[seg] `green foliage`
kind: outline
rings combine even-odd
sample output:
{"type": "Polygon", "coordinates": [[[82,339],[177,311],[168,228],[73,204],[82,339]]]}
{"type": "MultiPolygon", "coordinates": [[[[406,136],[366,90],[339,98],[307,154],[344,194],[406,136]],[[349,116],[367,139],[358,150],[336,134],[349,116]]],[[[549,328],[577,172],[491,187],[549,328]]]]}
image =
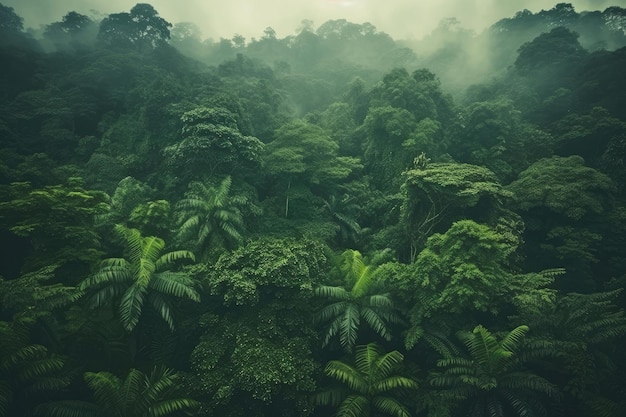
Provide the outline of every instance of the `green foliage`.
{"type": "Polygon", "coordinates": [[[191,246],[195,253],[199,255],[201,259],[208,259],[210,253],[223,248],[231,249],[236,247],[243,240],[245,224],[242,210],[245,206],[252,207],[254,213],[256,207],[251,204],[247,198],[241,195],[231,195],[231,177],[225,177],[217,187],[212,187],[195,181],[189,185],[189,191],[185,194],[185,198],[180,201],[176,205],[179,229],[178,237],[182,242],[189,241],[193,242],[191,246]]]}
{"type": "Polygon", "coordinates": [[[263,238],[252,241],[229,253],[222,254],[216,263],[210,267],[206,276],[202,277],[211,294],[222,297],[225,304],[239,306],[253,306],[275,298],[281,298],[286,305],[299,308],[298,303],[312,297],[314,284],[322,280],[326,271],[327,259],[324,247],[318,242],[306,240],[297,241],[293,239],[263,238]]]}
{"type": "Polygon", "coordinates": [[[357,250],[347,250],[339,257],[339,273],[344,283],[344,286],[331,286],[323,285],[315,288],[315,295],[328,299],[330,303],[319,310],[316,314],[316,321],[323,323],[329,323],[323,343],[323,347],[327,345],[337,336],[342,347],[346,352],[351,352],[357,341],[361,319],[380,336],[387,340],[391,340],[390,323],[398,322],[399,318],[394,311],[395,306],[389,295],[378,292],[375,270],[375,266],[366,265],[362,256],[357,250]]]}
{"type": "Polygon", "coordinates": [[[436,364],[441,370],[433,373],[430,378],[431,385],[444,391],[440,393],[441,407],[453,408],[460,407],[461,415],[476,416],[488,416],[501,417],[511,415],[523,416],[530,415],[545,415],[545,407],[538,399],[540,395],[556,398],[559,394],[555,386],[545,379],[523,368],[523,361],[519,353],[524,339],[529,329],[527,326],[520,326],[507,333],[499,340],[480,324],[471,332],[459,332],[458,336],[465,346],[470,357],[453,356],[442,359],[436,364]]]}
{"type": "Polygon", "coordinates": [[[165,270],[168,266],[181,259],[195,259],[191,252],[183,250],[163,253],[165,242],[157,237],[143,237],[138,230],[117,225],[116,230],[126,247],[126,258],[109,258],[102,261],[99,270],[81,282],[80,289],[88,293],[90,305],[95,308],[118,302],[119,319],[126,330],[131,331],[136,327],[142,314],[143,305],[146,300],[173,331],[174,327],[170,297],[186,298],[199,303],[200,297],[195,288],[195,283],[187,273],[165,270]]]}
{"type": "Polygon", "coordinates": [[[511,274],[506,269],[507,258],[516,249],[507,244],[501,235],[487,226],[478,224],[470,220],[463,220],[454,223],[445,234],[436,234],[430,237],[425,248],[416,259],[414,269],[417,274],[419,297],[422,301],[415,308],[417,322],[421,322],[422,318],[430,317],[438,311],[461,313],[468,310],[489,311],[494,312],[498,309],[496,300],[504,294],[511,274]]]}
{"type": "Polygon", "coordinates": [[[413,261],[426,240],[432,233],[450,225],[452,221],[466,216],[464,210],[478,206],[482,207],[482,217],[473,220],[488,220],[488,216],[496,215],[502,203],[512,196],[511,192],[504,189],[499,183],[495,174],[485,167],[475,165],[455,163],[426,163],[422,166],[405,172],[405,181],[402,189],[403,195],[402,214],[403,222],[410,240],[411,250],[411,261],[413,261]]]}
{"type": "Polygon", "coordinates": [[[395,397],[400,389],[411,390],[417,389],[417,384],[414,380],[397,374],[401,367],[404,355],[397,351],[385,353],[374,343],[356,346],[355,366],[336,360],[330,361],[326,366],[324,372],[327,376],[341,383],[341,387],[318,393],[313,397],[314,405],[329,405],[339,407],[336,413],[337,417],[358,417],[370,415],[370,410],[397,417],[411,417],[408,409],[395,397]]]}
{"type": "Polygon", "coordinates": [[[556,370],[560,373],[565,373],[567,380],[563,385],[565,391],[577,398],[586,394],[603,378],[607,368],[611,369],[615,366],[609,362],[606,350],[611,341],[623,337],[626,333],[626,317],[623,309],[614,302],[623,289],[613,291],[588,294],[571,293],[559,296],[551,302],[524,306],[515,321],[533,322],[533,338],[549,346],[552,351],[558,353],[557,361],[563,365],[556,370]]]}
{"type": "Polygon", "coordinates": [[[124,380],[109,372],[85,372],[84,378],[87,385],[93,393],[93,403],[81,401],[61,401],[49,403],[38,408],[38,415],[54,417],[73,417],[77,416],[90,417],[118,416],[123,417],[160,417],[173,416],[192,412],[198,408],[199,403],[192,399],[182,396],[178,385],[180,381],[180,375],[174,371],[166,368],[156,368],[148,374],[136,369],[130,369],[124,380]]]}
{"type": "Polygon", "coordinates": [[[31,328],[35,322],[34,317],[22,316],[15,316],[10,322],[0,321],[0,416],[7,417],[24,413],[36,403],[37,394],[52,390],[60,390],[69,384],[69,378],[62,374],[65,363],[65,359],[54,353],[50,353],[45,346],[35,343],[31,343],[31,328]]]}
{"type": "Polygon", "coordinates": [[[310,351],[310,343],[305,336],[307,323],[296,311],[281,310],[279,304],[272,307],[262,307],[239,316],[231,315],[221,318],[215,315],[204,315],[200,320],[204,333],[191,355],[191,364],[194,372],[190,379],[190,388],[203,402],[202,411],[207,415],[235,415],[239,412],[251,412],[262,415],[263,410],[270,410],[273,404],[284,404],[302,415],[308,414],[306,396],[315,389],[314,373],[319,369],[310,351]]]}
{"type": "Polygon", "coordinates": [[[66,286],[59,282],[55,282],[59,265],[51,265],[35,271],[23,274],[13,280],[3,280],[0,276],[0,304],[3,310],[7,310],[22,317],[37,318],[69,305],[78,300],[83,294],[78,288],[66,286]]]}
{"type": "Polygon", "coordinates": [[[347,177],[353,169],[359,168],[356,159],[337,156],[338,145],[332,141],[325,131],[321,128],[303,121],[294,121],[279,128],[275,133],[275,139],[268,145],[264,162],[267,172],[273,175],[290,175],[303,180],[309,184],[318,184],[347,177]]]}
{"type": "Polygon", "coordinates": [[[260,159],[265,145],[253,136],[244,136],[238,129],[236,115],[222,107],[212,108],[203,106],[187,112],[180,117],[183,124],[181,141],[164,149],[164,153],[169,165],[173,168],[175,172],[185,177],[200,180],[211,178],[216,175],[235,173],[239,171],[256,167],[260,159]]]}
{"type": "Polygon", "coordinates": [[[128,48],[133,48],[139,51],[150,51],[157,47],[165,45],[171,36],[169,28],[173,25],[159,16],[157,11],[149,4],[145,3],[137,3],[130,11],[130,13],[119,13],[111,14],[101,21],[98,35],[98,39],[105,44],[110,46],[128,48]]]}
{"type": "Polygon", "coordinates": [[[100,256],[99,237],[93,227],[94,216],[106,212],[107,195],[102,192],[83,189],[80,178],[70,178],[67,184],[34,188],[28,183],[13,183],[3,190],[4,197],[0,205],[0,213],[3,226],[16,235],[30,239],[33,251],[23,269],[27,271],[54,264],[61,264],[78,261],[88,263],[92,262],[100,256]]]}
{"type": "Polygon", "coordinates": [[[589,214],[601,214],[605,209],[609,201],[614,185],[609,177],[591,168],[585,166],[583,158],[579,156],[561,157],[555,156],[537,161],[520,174],[518,179],[506,187],[515,195],[516,206],[524,212],[544,208],[573,220],[578,220],[589,214]]]}

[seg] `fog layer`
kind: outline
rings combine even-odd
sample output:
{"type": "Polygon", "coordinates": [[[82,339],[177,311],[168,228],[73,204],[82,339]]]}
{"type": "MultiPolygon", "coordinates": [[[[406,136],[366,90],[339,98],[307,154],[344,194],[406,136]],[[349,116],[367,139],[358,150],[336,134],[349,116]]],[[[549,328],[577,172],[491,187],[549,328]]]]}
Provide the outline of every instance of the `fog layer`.
{"type": "MultiPolygon", "coordinates": [[[[260,36],[269,25],[282,37],[295,32],[302,19],[311,19],[317,26],[327,20],[343,18],[353,22],[369,22],[396,38],[419,38],[431,32],[442,18],[457,17],[464,27],[478,32],[501,18],[508,17],[525,8],[535,12],[553,7],[558,1],[542,0],[508,1],[486,0],[390,0],[386,1],[370,0],[281,0],[231,0],[227,2],[219,0],[179,0],[175,2],[166,0],[147,1],[167,20],[174,23],[186,21],[195,23],[202,29],[204,37],[217,38],[224,37],[229,38],[236,33],[248,38],[260,36]]],[[[106,2],[98,0],[6,0],[2,3],[14,8],[17,14],[24,18],[26,27],[36,28],[43,24],[58,20],[70,10],[89,15],[116,13],[129,10],[138,2],[134,0],[110,0],[106,2]]],[[[616,3],[609,0],[575,0],[570,2],[578,11],[589,10],[601,10],[616,3]]]]}

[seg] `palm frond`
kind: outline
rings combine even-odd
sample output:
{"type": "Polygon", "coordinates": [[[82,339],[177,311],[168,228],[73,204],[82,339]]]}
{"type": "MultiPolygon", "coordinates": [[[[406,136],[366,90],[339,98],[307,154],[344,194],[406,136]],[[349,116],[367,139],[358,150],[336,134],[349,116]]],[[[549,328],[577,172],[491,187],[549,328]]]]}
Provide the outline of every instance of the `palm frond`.
{"type": "Polygon", "coordinates": [[[64,400],[66,401],[58,401],[42,404],[36,407],[35,412],[35,416],[48,417],[97,417],[102,416],[102,410],[98,405],[84,401],[64,400]]]}
{"type": "Polygon", "coordinates": [[[356,369],[364,375],[373,376],[376,359],[380,357],[380,350],[379,346],[375,343],[370,343],[366,345],[360,345],[356,347],[355,359],[356,369]]]}
{"type": "Polygon", "coordinates": [[[125,330],[132,331],[138,323],[146,293],[146,287],[134,284],[129,287],[123,295],[119,307],[120,318],[125,330]]]}
{"type": "Polygon", "coordinates": [[[345,311],[347,307],[347,303],[344,301],[340,301],[335,303],[327,305],[321,309],[315,314],[314,319],[314,323],[323,323],[331,319],[342,315],[345,311]]]}
{"type": "Polygon", "coordinates": [[[375,397],[372,401],[375,407],[384,413],[396,417],[411,417],[411,416],[407,408],[398,401],[392,398],[388,397],[375,397]]]}
{"type": "Polygon", "coordinates": [[[361,315],[366,323],[370,326],[369,327],[386,340],[391,340],[391,333],[389,332],[385,323],[381,318],[374,310],[370,308],[365,307],[360,309],[361,315]]]}
{"type": "Polygon", "coordinates": [[[167,300],[162,297],[158,294],[149,294],[148,299],[152,306],[159,314],[168,325],[171,331],[175,331],[175,326],[171,310],[171,307],[167,300]]]}
{"type": "Polygon", "coordinates": [[[350,389],[359,393],[367,393],[368,388],[368,384],[360,371],[343,362],[337,360],[328,362],[323,372],[328,376],[337,380],[347,385],[350,389]]]}
{"type": "Polygon", "coordinates": [[[120,405],[124,413],[129,413],[134,410],[139,399],[142,389],[145,384],[145,377],[142,372],[136,369],[131,369],[123,381],[118,391],[119,395],[120,405]]]}
{"type": "Polygon", "coordinates": [[[7,380],[0,379],[0,416],[6,416],[6,411],[9,405],[13,400],[13,393],[10,385],[7,380]]]}
{"type": "Polygon", "coordinates": [[[360,313],[358,307],[351,304],[347,304],[345,311],[340,323],[339,331],[340,343],[347,351],[350,351],[356,342],[358,334],[358,329],[360,321],[360,313]]]}
{"type": "Polygon", "coordinates": [[[193,281],[186,273],[177,273],[166,271],[154,275],[150,283],[150,288],[162,294],[182,298],[186,298],[196,302],[200,302],[200,294],[195,290],[193,281]]]}
{"type": "Polygon", "coordinates": [[[103,285],[107,285],[111,283],[117,283],[130,281],[132,279],[129,268],[125,265],[111,265],[103,266],[100,270],[83,280],[79,285],[79,290],[84,291],[93,287],[97,287],[103,285]]]}
{"type": "Polygon", "coordinates": [[[89,388],[93,391],[95,400],[99,405],[103,405],[112,410],[121,409],[122,405],[120,402],[119,394],[119,390],[122,384],[121,380],[110,372],[102,371],[97,373],[87,372],[84,374],[84,378],[89,388]]]}
{"type": "Polygon", "coordinates": [[[344,289],[343,287],[331,286],[326,286],[322,285],[315,288],[314,293],[317,296],[336,299],[341,300],[349,300],[352,298],[352,294],[344,289]]]}
{"type": "Polygon", "coordinates": [[[384,393],[392,390],[398,388],[417,389],[418,387],[417,383],[413,380],[409,378],[400,376],[391,376],[382,379],[376,382],[372,387],[372,391],[378,393],[384,393]]]}
{"type": "Polygon", "coordinates": [[[121,285],[111,285],[97,290],[95,293],[93,293],[89,299],[89,303],[90,308],[97,308],[106,305],[113,299],[117,297],[123,293],[127,289],[121,285]]]}
{"type": "Polygon", "coordinates": [[[140,400],[141,407],[145,410],[151,410],[155,403],[161,400],[167,400],[163,396],[174,384],[175,374],[172,370],[162,367],[157,367],[152,371],[147,379],[146,388],[142,393],[140,400]]]}
{"type": "Polygon", "coordinates": [[[195,261],[195,256],[191,251],[183,250],[178,250],[176,251],[172,251],[164,254],[157,259],[155,263],[156,271],[160,271],[167,265],[173,262],[178,260],[187,259],[195,261]]]}
{"type": "Polygon", "coordinates": [[[365,410],[369,402],[366,397],[359,395],[349,395],[341,404],[337,412],[336,417],[362,417],[366,412],[365,410]]]}
{"type": "Polygon", "coordinates": [[[149,411],[149,417],[163,417],[168,416],[180,411],[186,412],[190,412],[200,407],[200,403],[194,400],[186,398],[180,398],[176,399],[169,399],[160,401],[152,406],[149,411]]]}
{"type": "Polygon", "coordinates": [[[314,393],[310,398],[313,405],[323,405],[338,406],[346,397],[346,393],[345,389],[339,388],[335,389],[331,389],[314,393]]]}
{"type": "Polygon", "coordinates": [[[17,379],[23,382],[29,381],[42,376],[49,375],[62,369],[64,365],[64,361],[62,358],[54,356],[49,356],[45,357],[42,357],[35,360],[31,359],[22,363],[17,372],[17,379]]]}
{"type": "Polygon", "coordinates": [[[392,351],[379,356],[375,360],[371,371],[372,377],[376,379],[380,379],[387,378],[393,371],[397,369],[402,362],[404,357],[400,352],[396,351],[392,351]]]}
{"type": "Polygon", "coordinates": [[[372,277],[374,276],[373,272],[374,268],[370,266],[363,266],[360,270],[360,275],[356,277],[356,280],[351,290],[352,294],[356,297],[360,297],[366,295],[369,291],[371,289],[373,280],[372,277]]]}

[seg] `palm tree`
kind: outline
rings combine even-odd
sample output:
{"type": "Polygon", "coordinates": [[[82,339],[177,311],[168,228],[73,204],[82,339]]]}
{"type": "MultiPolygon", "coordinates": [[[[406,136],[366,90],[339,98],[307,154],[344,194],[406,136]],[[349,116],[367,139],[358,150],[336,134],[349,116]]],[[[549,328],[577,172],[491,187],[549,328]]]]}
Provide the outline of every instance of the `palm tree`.
{"type": "Polygon", "coordinates": [[[88,386],[93,392],[93,402],[67,400],[48,403],[37,408],[37,415],[55,417],[163,417],[191,411],[198,407],[199,403],[191,399],[177,396],[176,391],[178,380],[178,374],[171,370],[163,368],[157,368],[147,375],[136,369],[131,369],[124,380],[108,372],[85,373],[84,378],[88,386]]]}
{"type": "Polygon", "coordinates": [[[331,217],[333,222],[337,224],[338,228],[336,236],[338,244],[346,247],[350,243],[356,243],[362,231],[362,229],[356,220],[352,217],[351,213],[360,209],[355,199],[345,194],[342,198],[338,199],[335,195],[331,195],[328,199],[323,200],[325,210],[331,217]]]}
{"type": "Polygon", "coordinates": [[[314,403],[318,405],[325,405],[338,406],[337,417],[362,417],[370,416],[373,410],[396,417],[410,417],[407,408],[392,396],[393,391],[400,389],[417,389],[417,383],[411,379],[395,374],[403,362],[403,356],[398,350],[383,354],[375,343],[356,347],[355,367],[341,361],[335,360],[329,362],[326,366],[324,371],[326,375],[342,383],[344,387],[319,393],[313,397],[314,403]]]}
{"type": "Polygon", "coordinates": [[[348,352],[352,351],[357,339],[361,319],[380,336],[387,340],[391,340],[391,333],[388,328],[388,323],[399,322],[399,318],[394,311],[394,305],[389,295],[376,293],[375,267],[366,265],[361,254],[354,250],[347,250],[340,256],[341,263],[340,270],[347,287],[351,286],[350,291],[342,286],[319,286],[315,291],[315,295],[332,300],[331,304],[324,307],[316,314],[315,321],[324,323],[330,322],[322,346],[326,346],[337,334],[341,345],[348,352]]]}
{"type": "Polygon", "coordinates": [[[221,247],[234,247],[241,241],[244,224],[241,207],[249,205],[248,199],[242,196],[230,196],[231,179],[228,175],[217,187],[208,186],[200,182],[193,182],[189,185],[190,189],[185,195],[184,199],[177,203],[179,231],[178,237],[182,240],[193,240],[193,247],[195,252],[201,255],[201,259],[206,259],[210,249],[221,247]]]}
{"type": "Polygon", "coordinates": [[[194,287],[194,282],[188,274],[166,270],[174,261],[185,259],[195,260],[193,253],[184,250],[162,253],[165,246],[164,241],[157,237],[142,237],[139,231],[118,225],[115,229],[125,243],[127,251],[127,258],[109,258],[102,261],[100,269],[80,284],[80,290],[91,291],[90,306],[99,307],[113,302],[120,303],[118,309],[122,326],[128,331],[132,331],[136,326],[142,313],[144,302],[147,301],[159,314],[172,330],[175,329],[169,297],[186,298],[197,302],[201,299],[194,287]]]}
{"type": "Polygon", "coordinates": [[[456,335],[464,344],[470,357],[453,356],[440,360],[437,364],[442,370],[431,375],[431,384],[445,391],[435,393],[444,402],[439,404],[440,408],[461,404],[460,415],[472,417],[489,417],[545,415],[545,410],[536,394],[544,394],[550,397],[557,397],[558,393],[555,386],[543,378],[522,368],[523,359],[518,353],[520,345],[529,329],[527,326],[520,326],[512,330],[499,341],[485,328],[479,325],[471,332],[461,332],[456,335]]]}

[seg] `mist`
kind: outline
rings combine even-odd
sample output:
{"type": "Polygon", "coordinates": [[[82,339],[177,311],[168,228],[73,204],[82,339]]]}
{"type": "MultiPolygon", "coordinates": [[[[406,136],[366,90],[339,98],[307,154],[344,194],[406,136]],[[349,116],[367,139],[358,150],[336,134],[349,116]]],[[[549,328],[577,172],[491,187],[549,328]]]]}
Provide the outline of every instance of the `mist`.
{"type": "MultiPolygon", "coordinates": [[[[147,1],[170,23],[193,22],[201,29],[205,38],[229,38],[238,33],[248,39],[261,36],[265,28],[272,27],[280,38],[294,33],[302,20],[309,19],[317,26],[330,19],[344,19],[356,23],[368,22],[397,39],[420,39],[435,29],[441,19],[456,17],[464,28],[479,32],[501,18],[513,16],[517,11],[525,9],[535,12],[553,7],[558,1],[540,0],[513,1],[479,0],[445,0],[437,1],[393,0],[384,2],[373,0],[292,0],[287,4],[281,0],[232,0],[227,2],[215,0],[180,0],[175,2],[164,0],[147,1]]],[[[14,8],[17,14],[23,17],[25,28],[36,28],[61,19],[69,10],[96,17],[112,13],[128,11],[139,1],[131,0],[112,0],[105,2],[97,0],[4,0],[3,4],[14,8]]],[[[580,0],[571,2],[578,12],[586,10],[601,10],[613,4],[610,0],[580,0]]]]}

